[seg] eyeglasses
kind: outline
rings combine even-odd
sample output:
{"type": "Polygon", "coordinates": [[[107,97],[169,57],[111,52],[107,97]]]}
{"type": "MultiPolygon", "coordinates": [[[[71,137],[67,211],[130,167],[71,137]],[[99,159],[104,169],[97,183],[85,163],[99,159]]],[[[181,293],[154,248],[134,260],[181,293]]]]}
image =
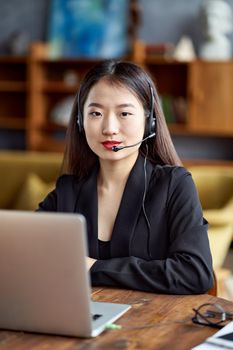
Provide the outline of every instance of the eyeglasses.
{"type": "Polygon", "coordinates": [[[195,311],[195,315],[192,319],[192,322],[197,324],[211,326],[209,327],[219,328],[219,329],[223,327],[229,322],[233,320],[233,312],[232,314],[233,309],[229,310],[225,310],[221,305],[217,304],[206,303],[201,305],[197,309],[193,308],[194,313],[195,311]]]}

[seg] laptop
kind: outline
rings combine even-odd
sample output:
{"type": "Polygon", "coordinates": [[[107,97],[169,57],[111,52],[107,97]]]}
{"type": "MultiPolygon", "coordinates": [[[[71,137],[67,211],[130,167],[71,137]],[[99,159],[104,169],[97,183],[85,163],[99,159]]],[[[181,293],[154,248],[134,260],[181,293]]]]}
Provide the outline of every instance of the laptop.
{"type": "Polygon", "coordinates": [[[112,323],[128,310],[131,306],[124,304],[97,302],[91,301],[91,295],[90,280],[86,265],[87,248],[86,237],[86,227],[85,218],[78,214],[48,213],[0,210],[0,279],[1,283],[0,294],[0,328],[4,329],[83,337],[95,337],[105,330],[107,324],[112,323]]]}

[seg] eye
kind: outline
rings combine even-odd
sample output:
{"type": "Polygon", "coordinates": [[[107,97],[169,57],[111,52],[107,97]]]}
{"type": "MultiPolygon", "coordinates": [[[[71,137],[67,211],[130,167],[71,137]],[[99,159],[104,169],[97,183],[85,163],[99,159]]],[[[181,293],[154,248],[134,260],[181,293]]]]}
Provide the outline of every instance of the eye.
{"type": "Polygon", "coordinates": [[[123,118],[126,118],[132,115],[132,113],[128,112],[121,112],[120,116],[123,118]]]}
{"type": "Polygon", "coordinates": [[[89,116],[93,118],[99,118],[103,115],[99,112],[97,111],[91,111],[90,113],[89,111],[89,116]]]}

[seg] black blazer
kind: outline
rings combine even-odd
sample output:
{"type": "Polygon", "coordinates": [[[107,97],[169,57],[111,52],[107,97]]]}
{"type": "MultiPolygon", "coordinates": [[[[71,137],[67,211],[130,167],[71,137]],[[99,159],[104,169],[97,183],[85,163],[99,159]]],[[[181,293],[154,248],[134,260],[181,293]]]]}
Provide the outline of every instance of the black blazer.
{"type": "Polygon", "coordinates": [[[89,256],[98,260],[91,268],[91,278],[93,286],[98,285],[121,287],[161,293],[184,294],[205,293],[212,285],[212,262],[207,233],[208,225],[202,215],[202,211],[197,192],[190,173],[184,167],[154,165],[147,160],[146,165],[146,171],[144,171],[144,159],[140,154],[129,176],[123,195],[113,229],[111,241],[111,259],[99,260],[98,241],[97,204],[97,169],[84,181],[78,182],[74,175],[63,175],[58,179],[55,190],[49,194],[39,206],[40,211],[74,212],[83,214],[87,221],[89,256]]]}

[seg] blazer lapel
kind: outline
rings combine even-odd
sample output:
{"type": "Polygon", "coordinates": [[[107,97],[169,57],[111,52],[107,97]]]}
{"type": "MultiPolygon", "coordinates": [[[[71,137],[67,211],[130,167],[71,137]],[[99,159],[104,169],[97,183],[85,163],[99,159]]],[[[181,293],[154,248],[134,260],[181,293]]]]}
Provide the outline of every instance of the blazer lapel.
{"type": "Polygon", "coordinates": [[[98,208],[97,195],[97,175],[98,169],[95,169],[89,178],[84,183],[80,191],[79,197],[77,201],[77,212],[81,213],[86,219],[87,227],[87,231],[89,250],[89,255],[95,258],[98,258],[98,231],[97,212],[98,208]]]}
{"type": "MultiPolygon", "coordinates": [[[[140,154],[128,178],[117,215],[113,229],[111,243],[111,253],[112,257],[122,257],[130,255],[130,241],[135,229],[142,207],[145,185],[144,162],[144,158],[140,154]]],[[[89,254],[94,258],[99,258],[98,247],[98,212],[97,189],[97,182],[98,166],[93,172],[89,178],[85,181],[80,190],[79,197],[77,201],[76,211],[85,216],[87,224],[87,230],[89,250],[89,254]]],[[[147,160],[146,172],[147,170],[147,189],[153,168],[151,163],[147,160]]]]}
{"type": "MultiPolygon", "coordinates": [[[[130,255],[130,241],[139,217],[142,207],[145,185],[144,162],[144,158],[140,154],[129,176],[125,189],[123,193],[121,204],[117,215],[112,234],[111,247],[111,251],[112,257],[122,257],[130,255]]],[[[149,183],[149,181],[152,169],[152,165],[147,161],[147,178],[149,183]]]]}

